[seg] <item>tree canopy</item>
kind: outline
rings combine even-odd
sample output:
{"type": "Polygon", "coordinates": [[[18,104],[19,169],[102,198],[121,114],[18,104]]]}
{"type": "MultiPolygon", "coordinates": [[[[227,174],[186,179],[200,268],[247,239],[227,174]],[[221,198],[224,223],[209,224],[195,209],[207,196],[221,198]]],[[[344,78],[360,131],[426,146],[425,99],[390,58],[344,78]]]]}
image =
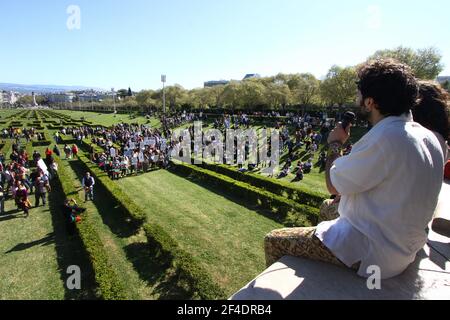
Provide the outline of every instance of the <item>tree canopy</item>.
{"type": "Polygon", "coordinates": [[[438,50],[432,47],[417,50],[400,46],[399,48],[378,51],[368,59],[385,58],[393,58],[410,66],[415,73],[416,77],[421,78],[419,79],[434,80],[442,72],[444,68],[443,64],[441,64],[442,56],[438,50]]]}

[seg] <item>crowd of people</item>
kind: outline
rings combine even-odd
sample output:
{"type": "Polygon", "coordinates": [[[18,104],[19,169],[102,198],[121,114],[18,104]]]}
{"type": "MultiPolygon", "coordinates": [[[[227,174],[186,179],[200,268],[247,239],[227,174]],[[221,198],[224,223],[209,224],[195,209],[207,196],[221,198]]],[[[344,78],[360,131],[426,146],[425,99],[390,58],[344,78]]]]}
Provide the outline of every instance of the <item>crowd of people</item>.
{"type": "MultiPolygon", "coordinates": [[[[109,175],[111,179],[118,179],[133,174],[143,173],[155,168],[167,168],[170,160],[170,151],[173,146],[172,141],[166,139],[162,133],[157,129],[150,129],[147,125],[127,124],[122,123],[109,128],[100,127],[94,128],[89,127],[69,128],[62,129],[61,133],[65,135],[70,133],[81,147],[82,140],[86,138],[90,138],[92,143],[88,146],[89,150],[90,159],[109,175]]],[[[77,155],[79,147],[75,144],[71,146],[65,144],[64,149],[67,159],[77,155]]]]}
{"type": "Polygon", "coordinates": [[[44,133],[40,132],[35,128],[34,127],[28,128],[22,128],[10,127],[7,129],[3,129],[2,134],[2,139],[13,139],[18,143],[19,143],[21,138],[25,138],[26,142],[33,140],[37,141],[41,141],[45,140],[45,136],[44,133]]]}
{"type": "MultiPolygon", "coordinates": [[[[358,104],[361,108],[360,113],[367,118],[371,126],[370,130],[356,145],[345,148],[351,134],[349,127],[338,123],[327,137],[328,148],[325,167],[325,181],[329,192],[335,199],[325,201],[321,207],[319,223],[316,227],[276,229],[265,236],[266,263],[268,267],[285,255],[297,256],[329,263],[352,270],[362,277],[372,277],[371,267],[377,266],[379,279],[386,279],[402,274],[415,260],[417,254],[427,242],[429,223],[433,220],[443,182],[444,165],[448,160],[449,122],[449,94],[437,84],[421,81],[415,77],[410,67],[391,59],[378,59],[362,64],[358,69],[358,104]]],[[[432,222],[432,230],[450,236],[450,223],[446,217],[432,222]]]]}
{"type": "Polygon", "coordinates": [[[47,194],[51,191],[50,180],[57,176],[57,166],[54,160],[52,150],[47,149],[44,160],[41,156],[38,151],[34,151],[31,158],[27,152],[16,143],[12,144],[12,151],[8,160],[3,153],[0,153],[0,210],[2,214],[5,212],[4,202],[9,199],[13,199],[19,211],[23,211],[27,218],[29,215],[29,211],[33,206],[29,198],[33,193],[35,197],[35,207],[40,206],[41,202],[44,207],[47,203],[47,194]]]}

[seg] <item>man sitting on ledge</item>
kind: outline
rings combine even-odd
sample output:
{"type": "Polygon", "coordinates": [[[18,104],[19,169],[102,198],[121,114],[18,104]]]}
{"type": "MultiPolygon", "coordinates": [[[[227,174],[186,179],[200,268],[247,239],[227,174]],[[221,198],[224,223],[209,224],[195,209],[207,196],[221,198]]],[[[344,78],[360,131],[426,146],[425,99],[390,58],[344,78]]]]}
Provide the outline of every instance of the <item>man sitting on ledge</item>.
{"type": "MultiPolygon", "coordinates": [[[[418,96],[418,84],[410,68],[393,60],[384,59],[368,62],[358,70],[358,102],[362,112],[374,127],[353,148],[349,155],[341,157],[341,149],[350,136],[350,130],[338,124],[328,137],[329,149],[326,167],[326,181],[329,192],[334,195],[340,195],[339,211],[340,217],[334,220],[322,222],[315,228],[296,228],[276,230],[267,235],[265,239],[266,265],[271,265],[285,255],[306,257],[355,269],[361,277],[370,277],[369,266],[379,266],[383,280],[399,275],[413,262],[419,250],[423,248],[427,240],[427,226],[431,220],[438,201],[439,194],[441,189],[444,157],[438,140],[434,134],[412,120],[411,111],[418,96]]],[[[328,220],[323,210],[323,220],[328,220]]]]}

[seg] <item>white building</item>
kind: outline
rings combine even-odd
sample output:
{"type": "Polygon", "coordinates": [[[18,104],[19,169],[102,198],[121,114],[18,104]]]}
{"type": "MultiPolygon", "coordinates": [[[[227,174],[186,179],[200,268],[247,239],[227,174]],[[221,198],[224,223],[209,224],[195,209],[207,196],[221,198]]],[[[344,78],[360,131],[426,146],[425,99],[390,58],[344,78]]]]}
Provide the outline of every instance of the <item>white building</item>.
{"type": "Polygon", "coordinates": [[[83,93],[78,95],[79,101],[84,102],[90,102],[92,101],[97,102],[109,99],[112,99],[112,93],[106,92],[108,93],[92,92],[85,92],[83,93]]]}
{"type": "Polygon", "coordinates": [[[69,103],[73,102],[75,95],[72,93],[59,93],[57,94],[52,94],[48,96],[48,99],[50,103],[69,103]]]}
{"type": "Polygon", "coordinates": [[[11,91],[1,91],[0,94],[0,103],[13,105],[14,104],[16,103],[18,99],[15,93],[11,91]]]}

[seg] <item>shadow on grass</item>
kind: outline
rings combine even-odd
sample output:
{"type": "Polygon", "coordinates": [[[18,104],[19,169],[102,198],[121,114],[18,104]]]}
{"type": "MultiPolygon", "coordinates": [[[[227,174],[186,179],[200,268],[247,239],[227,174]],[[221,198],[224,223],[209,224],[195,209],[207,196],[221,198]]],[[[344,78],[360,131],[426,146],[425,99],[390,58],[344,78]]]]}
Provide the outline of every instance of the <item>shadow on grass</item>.
{"type": "Polygon", "coordinates": [[[252,205],[244,198],[238,197],[231,194],[222,190],[219,186],[201,179],[197,178],[193,175],[189,175],[183,174],[172,169],[169,172],[187,180],[207,190],[225,198],[228,200],[248,209],[254,211],[259,214],[280,224],[284,224],[286,218],[281,215],[278,215],[270,210],[261,208],[259,205],[252,205]]]}
{"type": "MultiPolygon", "coordinates": [[[[179,285],[178,281],[179,275],[172,269],[171,257],[162,254],[155,248],[150,247],[147,243],[131,243],[123,248],[128,259],[133,265],[134,270],[138,273],[140,278],[152,286],[153,293],[163,300],[178,300],[191,298],[188,292],[179,285]]],[[[95,191],[94,203],[101,217],[104,224],[117,236],[123,238],[128,238],[135,235],[139,232],[139,227],[129,221],[118,203],[111,203],[109,194],[110,193],[97,183],[95,191]]],[[[84,173],[83,166],[79,163],[75,161],[69,163],[79,179],[81,179],[84,173]]]]}
{"type": "MultiPolygon", "coordinates": [[[[115,235],[121,238],[127,238],[134,235],[138,232],[139,227],[128,218],[123,211],[118,203],[113,203],[108,191],[101,185],[97,183],[94,190],[94,203],[101,217],[104,224],[108,226],[115,235]]],[[[84,177],[85,171],[82,166],[78,161],[71,161],[69,163],[72,169],[80,180],[84,177]]]]}
{"type": "Polygon", "coordinates": [[[191,294],[179,284],[179,274],[172,268],[171,257],[160,252],[157,248],[152,248],[148,243],[134,243],[124,247],[128,260],[132,262],[134,268],[138,273],[141,279],[151,284],[157,284],[153,289],[154,293],[159,296],[158,300],[179,300],[192,299],[191,294]]]}
{"type": "Polygon", "coordinates": [[[65,291],[65,300],[92,300],[97,299],[96,293],[96,283],[93,269],[78,233],[72,236],[67,233],[67,226],[62,213],[62,205],[65,198],[60,182],[57,178],[52,181],[52,191],[49,195],[49,207],[52,218],[52,222],[54,231],[53,236],[56,247],[58,264],[60,272],[60,277],[64,285],[65,291]],[[66,285],[67,278],[70,276],[66,271],[68,267],[73,265],[79,266],[81,270],[81,290],[69,290],[66,285]]]}
{"type": "Polygon", "coordinates": [[[48,233],[47,236],[41,239],[37,240],[27,243],[22,243],[17,245],[13,248],[4,253],[7,254],[14,252],[23,251],[31,248],[37,246],[47,246],[53,244],[55,240],[55,236],[54,233],[48,233]]]}
{"type": "Polygon", "coordinates": [[[0,215],[0,222],[7,221],[15,219],[23,218],[24,219],[25,217],[22,211],[14,210],[12,210],[8,212],[3,213],[5,214],[0,215]]]}

